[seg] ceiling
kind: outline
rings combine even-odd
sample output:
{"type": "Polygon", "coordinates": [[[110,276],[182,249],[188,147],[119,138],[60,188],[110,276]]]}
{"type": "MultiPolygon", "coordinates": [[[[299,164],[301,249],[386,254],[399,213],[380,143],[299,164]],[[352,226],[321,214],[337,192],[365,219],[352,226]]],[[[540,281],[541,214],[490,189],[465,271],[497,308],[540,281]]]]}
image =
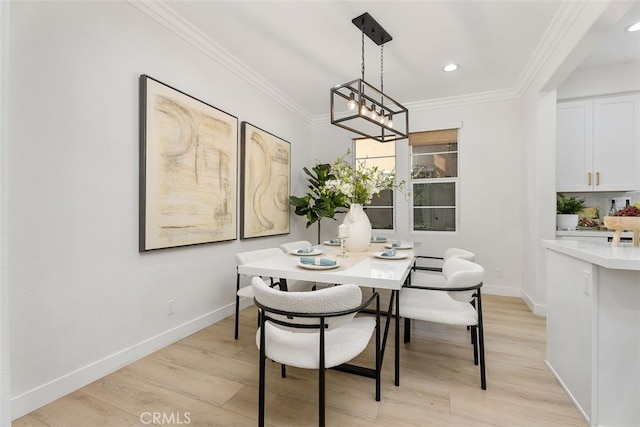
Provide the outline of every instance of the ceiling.
{"type": "MultiPolygon", "coordinates": [[[[400,102],[406,103],[515,89],[553,29],[554,17],[563,7],[561,0],[495,0],[333,1],[309,0],[287,1],[218,1],[164,0],[163,5],[186,26],[213,42],[219,50],[250,69],[309,116],[328,114],[330,87],[361,77],[362,47],[361,32],[350,20],[368,11],[394,39],[384,45],[384,92],[400,102]],[[450,61],[461,65],[455,73],[444,73],[441,68],[450,61]]],[[[635,54],[634,60],[640,60],[640,34],[636,33],[635,42],[622,39],[623,35],[613,35],[607,40],[617,48],[603,45],[585,63],[585,67],[632,59],[628,52],[635,54]]],[[[365,81],[380,87],[380,48],[365,37],[365,81]]],[[[640,20],[640,6],[636,6],[634,14],[640,20]]]]}

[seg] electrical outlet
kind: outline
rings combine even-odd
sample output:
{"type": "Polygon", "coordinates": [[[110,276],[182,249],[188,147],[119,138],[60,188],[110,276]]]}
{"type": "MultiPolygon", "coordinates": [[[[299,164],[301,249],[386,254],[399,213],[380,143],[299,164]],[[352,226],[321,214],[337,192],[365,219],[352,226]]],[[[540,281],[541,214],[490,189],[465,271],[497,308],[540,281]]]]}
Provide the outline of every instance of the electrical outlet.
{"type": "Polygon", "coordinates": [[[501,268],[496,268],[496,277],[498,278],[502,278],[503,276],[503,269],[501,268]]]}
{"type": "Polygon", "coordinates": [[[174,313],[174,299],[171,299],[167,300],[167,316],[173,315],[174,313]]]}

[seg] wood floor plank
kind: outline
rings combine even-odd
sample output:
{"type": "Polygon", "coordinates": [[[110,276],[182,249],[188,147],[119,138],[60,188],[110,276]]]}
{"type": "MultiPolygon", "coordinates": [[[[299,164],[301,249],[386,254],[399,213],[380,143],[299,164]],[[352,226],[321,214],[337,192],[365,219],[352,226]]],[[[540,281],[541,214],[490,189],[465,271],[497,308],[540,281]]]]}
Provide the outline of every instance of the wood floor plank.
{"type": "MultiPolygon", "coordinates": [[[[411,343],[401,343],[401,367],[400,388],[393,384],[393,351],[394,330],[392,326],[383,367],[382,402],[374,401],[374,380],[331,370],[326,375],[327,404],[326,408],[327,426],[478,426],[586,426],[585,422],[544,363],[545,335],[545,319],[532,314],[519,298],[483,295],[487,368],[487,391],[480,390],[479,368],[474,363],[467,329],[414,322],[411,343]]],[[[68,427],[141,425],[141,413],[189,414],[189,426],[253,426],[257,424],[258,376],[258,353],[255,342],[256,310],[251,306],[240,313],[240,339],[233,339],[233,315],[29,414],[13,422],[13,427],[68,427]]],[[[318,418],[317,397],[317,371],[288,367],[287,378],[280,378],[280,365],[267,360],[266,420],[269,426],[316,426],[318,418]]],[[[373,342],[356,360],[357,364],[373,366],[373,342]]],[[[178,425],[173,418],[157,425],[178,425]]],[[[383,292],[382,299],[388,302],[388,295],[383,292]]]]}

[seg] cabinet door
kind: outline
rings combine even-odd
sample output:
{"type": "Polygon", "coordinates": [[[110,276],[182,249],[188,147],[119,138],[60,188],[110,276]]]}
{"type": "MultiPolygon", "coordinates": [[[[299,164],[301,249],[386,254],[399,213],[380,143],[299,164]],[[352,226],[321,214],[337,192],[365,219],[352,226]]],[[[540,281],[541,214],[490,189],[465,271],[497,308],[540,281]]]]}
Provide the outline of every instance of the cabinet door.
{"type": "Polygon", "coordinates": [[[592,148],[593,140],[593,103],[589,100],[584,101],[578,101],[559,103],[557,107],[557,116],[556,125],[557,129],[556,140],[557,153],[556,164],[556,183],[557,191],[591,191],[594,178],[592,173],[593,161],[593,152],[592,148]]]}
{"type": "Polygon", "coordinates": [[[640,94],[601,98],[594,99],[594,171],[597,176],[595,190],[600,191],[622,191],[639,189],[640,177],[640,94]]]}

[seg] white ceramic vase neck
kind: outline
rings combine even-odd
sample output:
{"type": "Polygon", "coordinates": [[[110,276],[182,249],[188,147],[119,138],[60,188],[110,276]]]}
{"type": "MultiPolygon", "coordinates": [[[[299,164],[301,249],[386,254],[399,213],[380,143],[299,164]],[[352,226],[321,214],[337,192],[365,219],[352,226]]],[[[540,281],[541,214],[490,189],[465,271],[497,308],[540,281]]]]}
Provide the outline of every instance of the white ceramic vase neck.
{"type": "Polygon", "coordinates": [[[345,241],[345,247],[348,251],[355,252],[363,252],[367,250],[370,244],[372,231],[370,220],[364,211],[362,204],[352,204],[349,211],[345,217],[343,223],[349,227],[349,236],[345,241]]]}

